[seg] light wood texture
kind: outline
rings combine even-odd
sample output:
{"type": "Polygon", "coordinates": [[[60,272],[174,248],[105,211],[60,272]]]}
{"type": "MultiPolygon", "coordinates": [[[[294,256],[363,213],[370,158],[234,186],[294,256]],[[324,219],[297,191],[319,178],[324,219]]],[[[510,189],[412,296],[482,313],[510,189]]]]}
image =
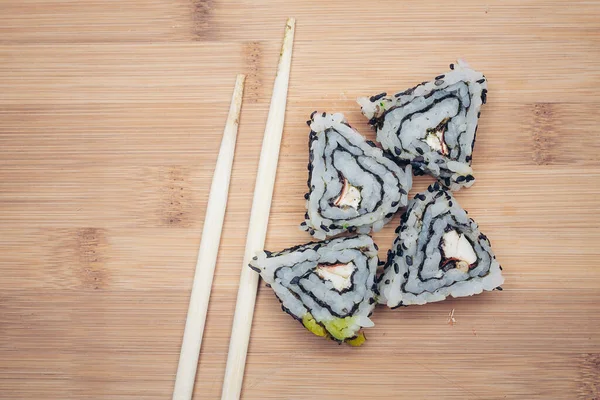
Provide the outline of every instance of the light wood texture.
{"type": "Polygon", "coordinates": [[[284,30],[284,35],[281,48],[261,150],[247,235],[231,334],[221,400],[235,400],[240,398],[249,343],[259,278],[257,274],[247,267],[252,258],[264,248],[274,187],[284,125],[295,28],[295,18],[288,18],[284,30]]]}
{"type": "Polygon", "coordinates": [[[225,214],[239,122],[242,104],[245,75],[239,74],[236,78],[234,89],[217,161],[211,184],[199,251],[190,298],[172,399],[175,400],[188,400],[192,397],[199,355],[207,313],[216,262],[225,214]]]}
{"type": "MultiPolygon", "coordinates": [[[[430,0],[355,2],[336,0],[243,1],[131,0],[108,1],[4,0],[0,22],[0,399],[167,399],[171,396],[209,191],[231,96],[232,76],[248,74],[226,215],[198,368],[194,399],[220,398],[259,156],[286,16],[296,16],[297,26],[285,124],[265,248],[276,250],[310,239],[298,227],[304,212],[308,132],[305,121],[313,110],[344,112],[352,125],[374,139],[354,100],[358,96],[403,89],[443,72],[459,56],[489,77],[489,97],[482,111],[473,165],[478,182],[456,196],[491,240],[506,275],[505,291],[393,311],[377,308],[363,348],[341,347],[310,334],[283,312],[270,289],[259,285],[242,393],[242,399],[400,399],[587,400],[599,397],[600,341],[600,113],[599,1],[506,0],[441,2],[430,0]],[[445,323],[452,308],[457,322],[453,327],[445,323]]],[[[399,217],[375,236],[382,258],[391,244],[399,217]]],[[[424,188],[430,179],[419,177],[411,194],[424,188]]]]}

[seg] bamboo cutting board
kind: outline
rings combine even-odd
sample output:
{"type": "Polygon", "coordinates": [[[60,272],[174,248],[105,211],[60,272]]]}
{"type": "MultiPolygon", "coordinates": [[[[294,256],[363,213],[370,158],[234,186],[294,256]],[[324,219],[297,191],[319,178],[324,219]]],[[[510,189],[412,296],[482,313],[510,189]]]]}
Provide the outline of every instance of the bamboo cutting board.
{"type": "MultiPolygon", "coordinates": [[[[246,399],[600,399],[600,113],[600,1],[507,0],[482,2],[458,0],[443,4],[429,0],[358,2],[340,1],[109,0],[105,1],[3,0],[0,16],[0,399],[170,399],[208,193],[236,73],[248,74],[227,212],[196,382],[195,399],[219,399],[259,153],[285,18],[292,15],[298,20],[284,134],[266,246],[273,251],[309,240],[297,227],[304,212],[308,131],[305,121],[313,110],[343,112],[354,127],[374,138],[354,101],[357,96],[401,90],[446,71],[448,64],[461,56],[489,78],[488,104],[483,109],[474,156],[475,186],[456,195],[491,240],[506,277],[505,291],[396,310],[378,309],[363,348],[342,347],[309,334],[283,312],[271,291],[260,283],[242,397],[246,399]],[[453,309],[456,325],[446,323],[453,309]]],[[[383,257],[392,241],[396,221],[374,236],[383,257]]],[[[412,193],[424,189],[431,179],[419,176],[412,193]]]]}

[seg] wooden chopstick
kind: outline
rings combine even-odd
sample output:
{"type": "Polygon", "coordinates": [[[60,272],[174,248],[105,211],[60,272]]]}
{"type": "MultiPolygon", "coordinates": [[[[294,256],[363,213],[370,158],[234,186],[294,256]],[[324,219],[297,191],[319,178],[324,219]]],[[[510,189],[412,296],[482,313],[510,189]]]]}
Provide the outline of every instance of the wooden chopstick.
{"type": "Polygon", "coordinates": [[[237,76],[228,116],[212,181],[206,212],[189,305],[172,400],[189,400],[192,396],[196,372],[203,333],[219,245],[227,201],[241,108],[245,77],[241,74],[237,76]]]}
{"type": "Polygon", "coordinates": [[[286,24],[284,38],[281,51],[264,135],[256,181],[251,213],[234,317],[222,394],[221,398],[226,400],[239,399],[241,391],[246,358],[256,297],[259,275],[250,269],[248,265],[252,257],[259,251],[263,249],[267,228],[283,129],[289,79],[295,26],[295,19],[289,18],[286,24]]]}

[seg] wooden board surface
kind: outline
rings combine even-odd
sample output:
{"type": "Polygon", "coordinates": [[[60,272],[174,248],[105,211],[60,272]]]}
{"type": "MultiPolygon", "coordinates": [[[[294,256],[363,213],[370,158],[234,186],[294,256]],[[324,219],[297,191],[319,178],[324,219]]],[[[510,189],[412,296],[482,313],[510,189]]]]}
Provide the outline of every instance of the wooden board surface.
{"type": "MultiPolygon", "coordinates": [[[[445,4],[429,0],[357,2],[340,1],[111,0],[107,1],[3,0],[0,16],[0,399],[168,399],[171,394],[210,183],[236,73],[248,74],[228,207],[196,383],[195,399],[219,399],[260,145],[286,16],[298,18],[285,128],[266,247],[272,250],[307,241],[308,236],[296,228],[303,214],[307,156],[307,118],[312,110],[342,111],[356,128],[374,138],[354,101],[356,96],[403,89],[441,73],[458,57],[463,57],[489,77],[489,101],[483,110],[473,164],[478,180],[473,187],[456,196],[492,241],[506,275],[505,291],[393,311],[378,308],[364,348],[339,346],[308,334],[284,313],[268,287],[260,286],[243,391],[243,399],[600,399],[600,116],[600,1],[497,0],[483,2],[458,0],[445,4]],[[455,309],[456,325],[446,324],[450,310],[455,309]]],[[[392,242],[394,225],[375,235],[382,257],[392,242]]],[[[412,193],[425,187],[431,180],[420,176],[412,193]]]]}

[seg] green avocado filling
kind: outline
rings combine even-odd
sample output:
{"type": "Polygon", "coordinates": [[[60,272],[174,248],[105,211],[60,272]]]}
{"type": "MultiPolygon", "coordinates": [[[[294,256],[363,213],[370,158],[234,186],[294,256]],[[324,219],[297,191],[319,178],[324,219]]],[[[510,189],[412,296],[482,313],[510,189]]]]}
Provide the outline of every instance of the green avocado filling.
{"type": "Polygon", "coordinates": [[[302,319],[302,323],[305,327],[307,329],[314,334],[321,337],[326,337],[327,333],[324,327],[319,324],[310,313],[308,313],[304,315],[302,319]]]}
{"type": "Polygon", "coordinates": [[[346,317],[344,318],[336,318],[330,321],[323,322],[327,330],[332,337],[338,340],[343,341],[355,335],[355,333],[351,331],[349,327],[354,324],[355,318],[353,317],[346,317]]]}
{"type": "Polygon", "coordinates": [[[321,324],[316,321],[311,313],[306,313],[302,319],[302,323],[307,330],[320,337],[330,337],[341,342],[345,342],[352,346],[360,346],[365,342],[366,338],[362,332],[358,334],[358,335],[349,328],[355,324],[355,317],[336,318],[330,321],[326,321],[321,324]]]}
{"type": "Polygon", "coordinates": [[[346,340],[346,343],[352,346],[357,347],[362,345],[366,340],[364,333],[360,332],[356,337],[346,340]]]}

